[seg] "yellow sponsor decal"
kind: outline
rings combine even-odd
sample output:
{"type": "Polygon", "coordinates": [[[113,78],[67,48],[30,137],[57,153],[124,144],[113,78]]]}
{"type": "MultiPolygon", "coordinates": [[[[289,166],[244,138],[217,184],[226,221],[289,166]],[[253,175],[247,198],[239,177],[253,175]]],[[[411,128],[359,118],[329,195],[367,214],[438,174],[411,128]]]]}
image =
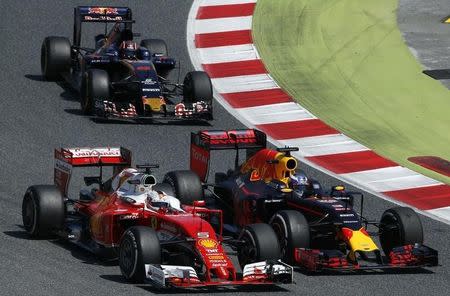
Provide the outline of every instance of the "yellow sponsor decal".
{"type": "Polygon", "coordinates": [[[212,239],[200,239],[198,242],[199,245],[205,247],[203,248],[211,249],[216,248],[218,244],[218,242],[212,239]]]}
{"type": "Polygon", "coordinates": [[[450,16],[446,18],[445,18],[443,22],[447,24],[450,24],[450,16]]]}
{"type": "Polygon", "coordinates": [[[150,107],[152,110],[153,111],[160,111],[161,107],[164,103],[159,97],[153,98],[147,98],[143,97],[143,100],[144,104],[150,106],[150,107]]]}
{"type": "Polygon", "coordinates": [[[222,255],[208,255],[208,259],[211,260],[223,260],[226,258],[222,255]]]}

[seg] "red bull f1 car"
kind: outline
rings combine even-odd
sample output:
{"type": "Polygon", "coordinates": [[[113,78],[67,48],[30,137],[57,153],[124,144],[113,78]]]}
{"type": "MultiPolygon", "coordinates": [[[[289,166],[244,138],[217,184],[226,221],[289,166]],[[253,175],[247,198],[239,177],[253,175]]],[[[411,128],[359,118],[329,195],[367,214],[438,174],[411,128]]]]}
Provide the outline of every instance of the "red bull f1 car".
{"type": "Polygon", "coordinates": [[[211,193],[225,213],[225,222],[242,228],[253,223],[269,222],[276,233],[281,246],[283,258],[286,262],[300,266],[310,271],[379,269],[436,266],[438,262],[438,251],[424,245],[422,225],[418,215],[409,207],[396,207],[386,210],[379,221],[371,221],[363,216],[363,197],[361,193],[345,191],[344,186],[334,186],[329,193],[324,193],[319,182],[309,178],[297,168],[298,164],[297,160],[291,156],[291,152],[299,149],[294,147],[286,147],[275,149],[266,149],[266,136],[262,131],[250,130],[216,131],[202,131],[191,134],[190,168],[197,173],[205,185],[213,188],[211,193]],[[236,150],[235,166],[226,173],[216,173],[214,183],[207,182],[211,152],[215,150],[236,150]],[[358,214],[352,207],[356,198],[360,198],[361,209],[358,214]],[[239,150],[246,150],[247,156],[245,162],[239,163],[239,150]],[[374,236],[378,236],[383,253],[374,241],[374,236]],[[378,231],[370,232],[368,226],[373,227],[378,231]]]}
{"type": "Polygon", "coordinates": [[[98,119],[133,120],[212,120],[212,102],[213,96],[210,78],[205,72],[199,71],[188,72],[183,83],[173,82],[167,79],[169,72],[176,67],[176,61],[169,56],[166,43],[159,39],[143,39],[138,46],[134,39],[138,34],[132,31],[133,19],[131,9],[126,7],[77,6],[74,10],[74,27],[72,45],[68,38],[51,36],[44,39],[41,50],[41,65],[42,75],[48,80],[65,79],[80,95],[81,110],[87,115],[98,119]],[[106,31],[94,37],[95,48],[83,47],[81,43],[82,23],[103,23],[106,31]],[[109,23],[114,23],[108,32],[107,28],[109,23]]]}
{"type": "Polygon", "coordinates": [[[202,185],[197,175],[190,171],[175,171],[167,173],[163,182],[158,183],[150,171],[158,165],[142,165],[131,168],[131,152],[123,148],[64,148],[55,150],[54,185],[35,185],[28,188],[23,199],[22,209],[23,223],[26,230],[32,237],[47,237],[57,235],[93,253],[118,259],[121,272],[127,280],[137,283],[147,282],[159,288],[170,287],[192,287],[292,283],[292,267],[278,260],[281,255],[275,232],[268,224],[258,223],[246,226],[240,234],[234,237],[225,237],[222,233],[222,210],[204,208],[204,202],[198,200],[202,193],[202,185]],[[75,167],[99,167],[100,175],[83,177],[88,189],[82,189],[78,199],[69,198],[68,185],[75,167]],[[113,177],[103,181],[103,169],[108,166],[113,168],[113,177]],[[213,228],[211,220],[216,222],[213,228]]]}

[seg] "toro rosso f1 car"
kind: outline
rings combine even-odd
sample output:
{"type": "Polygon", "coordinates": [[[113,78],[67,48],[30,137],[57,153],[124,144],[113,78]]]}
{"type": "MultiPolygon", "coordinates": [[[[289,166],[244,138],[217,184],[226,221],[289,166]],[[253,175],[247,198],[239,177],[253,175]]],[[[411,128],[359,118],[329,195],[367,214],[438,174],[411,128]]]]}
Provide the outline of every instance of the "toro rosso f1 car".
{"type": "Polygon", "coordinates": [[[168,57],[168,51],[165,42],[159,39],[143,39],[138,47],[133,38],[140,35],[132,32],[132,13],[130,8],[118,7],[78,6],[74,10],[74,20],[73,45],[66,37],[46,37],[41,47],[41,65],[42,75],[48,80],[57,80],[63,78],[76,90],[80,93],[81,108],[84,114],[105,119],[142,120],[147,119],[180,120],[212,120],[212,102],[213,96],[210,78],[205,72],[199,71],[190,72],[186,75],[182,84],[169,81],[167,77],[170,71],[175,68],[176,62],[173,58],[168,57]],[[95,48],[81,47],[81,29],[84,22],[104,23],[106,32],[95,36],[95,48]],[[108,33],[107,28],[109,23],[114,23],[108,33]]]}
{"type": "Polygon", "coordinates": [[[191,169],[196,172],[207,186],[213,187],[213,196],[221,203],[218,203],[225,212],[225,221],[242,228],[252,223],[265,222],[271,224],[279,239],[284,260],[289,263],[296,264],[310,271],[378,269],[434,266],[438,264],[438,252],[423,244],[423,232],[421,222],[418,216],[410,207],[396,207],[386,210],[379,221],[370,221],[363,216],[363,195],[357,192],[347,192],[343,186],[334,186],[326,195],[318,182],[308,177],[301,171],[297,170],[298,161],[289,154],[299,148],[285,147],[274,150],[266,148],[266,135],[259,130],[249,130],[219,131],[202,131],[191,134],[190,161],[191,169]],[[207,180],[211,150],[236,150],[235,167],[226,173],[216,173],[214,184],[208,184],[207,180]],[[354,198],[361,198],[361,208],[358,214],[352,207],[354,198]],[[247,150],[247,159],[242,163],[238,162],[240,149],[247,150]],[[384,256],[374,241],[372,236],[378,236],[384,256]],[[368,232],[368,225],[379,229],[374,232],[368,232]]]}
{"type": "Polygon", "coordinates": [[[222,211],[204,208],[204,201],[198,200],[202,193],[202,185],[197,175],[190,171],[175,171],[167,173],[163,182],[157,183],[150,170],[158,165],[137,165],[137,169],[131,168],[131,152],[123,148],[64,148],[55,150],[54,185],[37,185],[29,187],[24,196],[22,207],[23,224],[27,232],[34,237],[45,237],[57,235],[99,255],[117,257],[122,274],[127,280],[138,283],[148,282],[158,287],[195,287],[229,285],[249,285],[283,283],[292,283],[292,267],[278,260],[280,251],[275,232],[268,224],[258,223],[246,226],[238,237],[226,237],[222,236],[222,211]],[[100,167],[100,175],[84,177],[86,186],[91,186],[91,190],[81,189],[79,198],[73,199],[68,196],[68,186],[74,167],[100,167]],[[112,165],[114,173],[112,178],[103,181],[103,169],[112,165]],[[210,223],[211,219],[217,222],[215,228],[210,223]]]}

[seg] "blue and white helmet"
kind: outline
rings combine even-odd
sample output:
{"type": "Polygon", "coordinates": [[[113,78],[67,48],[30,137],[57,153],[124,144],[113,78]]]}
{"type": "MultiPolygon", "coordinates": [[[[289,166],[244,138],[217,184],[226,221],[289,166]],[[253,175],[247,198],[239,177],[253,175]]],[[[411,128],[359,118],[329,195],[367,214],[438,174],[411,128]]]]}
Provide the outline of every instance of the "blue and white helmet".
{"type": "Polygon", "coordinates": [[[295,189],[299,187],[301,187],[301,188],[307,185],[308,184],[308,180],[305,173],[301,172],[296,172],[296,173],[291,175],[290,178],[290,182],[293,189],[295,189]]]}

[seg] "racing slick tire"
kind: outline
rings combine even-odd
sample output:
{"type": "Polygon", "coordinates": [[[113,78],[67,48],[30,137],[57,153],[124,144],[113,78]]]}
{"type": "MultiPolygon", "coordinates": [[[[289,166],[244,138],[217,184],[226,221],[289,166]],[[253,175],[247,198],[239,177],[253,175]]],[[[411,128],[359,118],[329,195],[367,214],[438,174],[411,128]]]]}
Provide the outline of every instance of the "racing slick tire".
{"type": "Polygon", "coordinates": [[[63,37],[59,37],[51,36],[44,39],[41,49],[41,72],[45,79],[50,81],[57,80],[61,79],[61,74],[65,72],[69,72],[71,64],[71,46],[70,42],[67,38],[63,37]]]}
{"type": "Polygon", "coordinates": [[[151,56],[152,55],[156,54],[164,56],[168,56],[168,49],[166,44],[164,40],[158,39],[145,39],[140,42],[140,46],[147,48],[150,52],[151,56]]]}
{"type": "Polygon", "coordinates": [[[152,188],[153,190],[158,191],[162,191],[166,194],[171,196],[175,196],[175,193],[173,188],[170,184],[166,183],[156,183],[152,188]]]}
{"type": "Polygon", "coordinates": [[[191,71],[186,74],[183,84],[183,92],[184,102],[189,104],[190,103],[194,103],[198,101],[203,101],[207,103],[212,107],[213,95],[212,86],[210,78],[206,72],[200,71],[191,71]]]}
{"type": "Polygon", "coordinates": [[[276,260],[280,259],[280,247],[275,233],[269,224],[261,223],[246,225],[241,232],[238,239],[243,242],[243,246],[238,249],[238,256],[242,269],[246,264],[268,260],[276,260]]]}
{"type": "Polygon", "coordinates": [[[192,205],[194,201],[203,199],[203,188],[200,179],[197,174],[190,170],[182,170],[178,171],[173,171],[168,173],[164,176],[163,183],[167,183],[171,185],[175,194],[175,197],[180,200],[181,204],[192,205]]]}
{"type": "Polygon", "coordinates": [[[380,221],[379,233],[380,243],[385,254],[388,256],[393,248],[406,245],[418,243],[423,244],[423,229],[422,224],[418,215],[414,210],[408,207],[393,207],[393,208],[386,210],[383,214],[380,221]]]}
{"type": "Polygon", "coordinates": [[[119,264],[122,275],[129,281],[135,283],[143,283],[146,277],[145,272],[145,264],[161,264],[161,246],[156,232],[151,228],[144,226],[133,226],[126,230],[121,239],[119,247],[119,264]]]}
{"type": "Polygon", "coordinates": [[[280,243],[281,255],[282,260],[289,263],[293,263],[294,259],[294,252],[296,248],[310,248],[310,230],[308,222],[302,213],[294,210],[280,210],[271,218],[269,223],[274,230],[280,243]]]}
{"type": "Polygon", "coordinates": [[[98,69],[90,69],[85,72],[82,78],[80,95],[80,99],[81,109],[85,115],[93,115],[95,108],[95,100],[108,100],[110,96],[110,81],[108,73],[106,71],[98,69]]]}
{"type": "Polygon", "coordinates": [[[65,217],[65,206],[63,196],[57,187],[53,185],[35,185],[28,188],[24,196],[22,204],[22,217],[24,228],[32,237],[43,238],[50,236],[52,232],[63,228],[65,217]]]}

